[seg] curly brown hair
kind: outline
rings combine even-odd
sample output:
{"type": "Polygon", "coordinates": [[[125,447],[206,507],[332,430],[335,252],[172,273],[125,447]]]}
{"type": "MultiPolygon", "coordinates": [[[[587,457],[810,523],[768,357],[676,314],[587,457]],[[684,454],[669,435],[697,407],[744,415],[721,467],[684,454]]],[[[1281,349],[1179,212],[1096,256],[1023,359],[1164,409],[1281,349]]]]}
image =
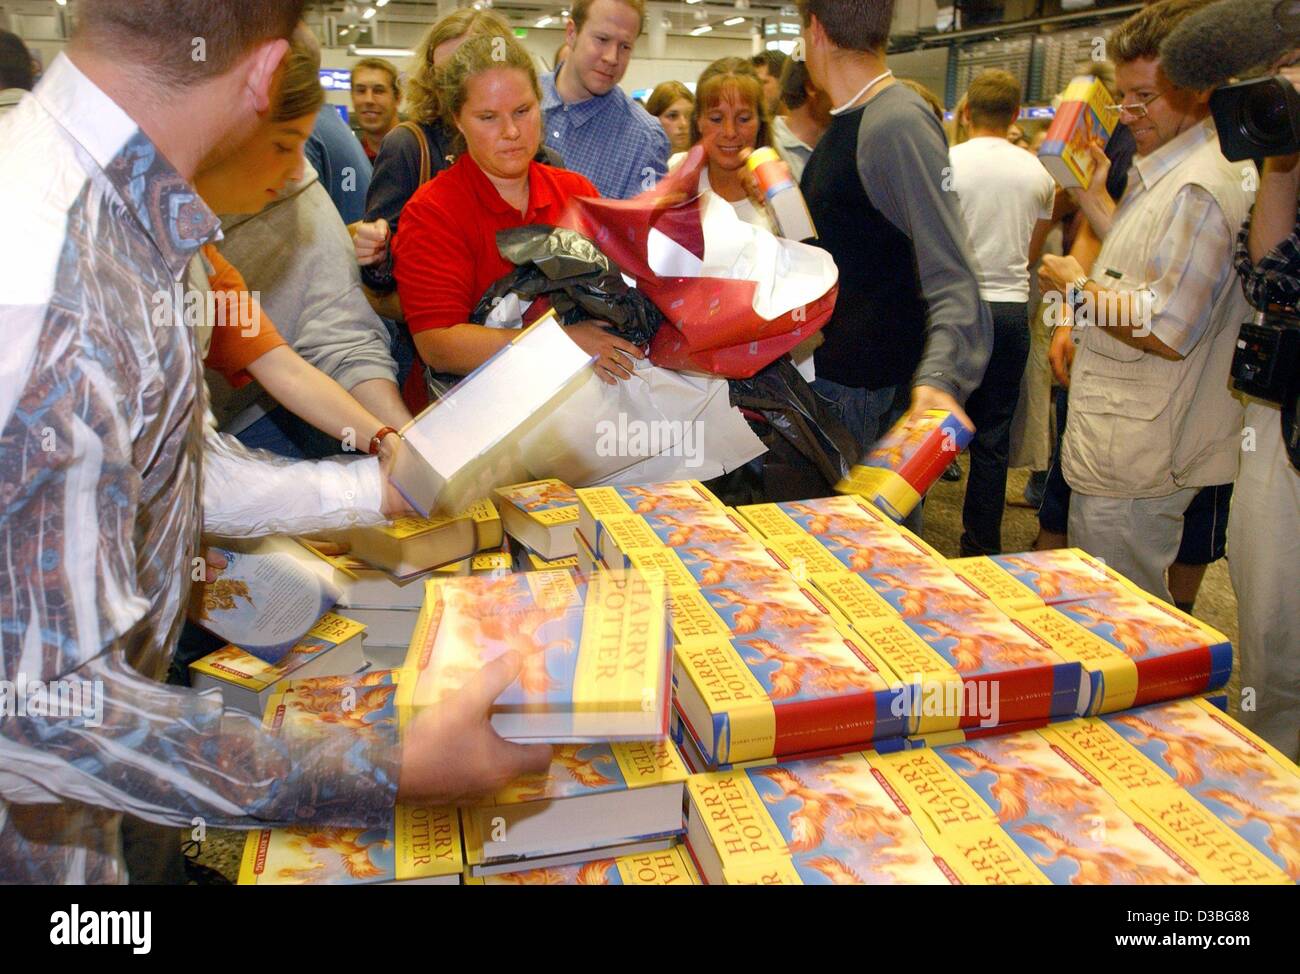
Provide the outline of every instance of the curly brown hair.
{"type": "Polygon", "coordinates": [[[512,31],[504,19],[494,11],[464,8],[455,11],[442,18],[431,27],[419,44],[412,60],[413,66],[405,85],[405,108],[407,117],[416,123],[429,124],[444,116],[439,100],[436,70],[433,61],[434,51],[444,43],[464,37],[485,36],[513,37],[512,31]]]}

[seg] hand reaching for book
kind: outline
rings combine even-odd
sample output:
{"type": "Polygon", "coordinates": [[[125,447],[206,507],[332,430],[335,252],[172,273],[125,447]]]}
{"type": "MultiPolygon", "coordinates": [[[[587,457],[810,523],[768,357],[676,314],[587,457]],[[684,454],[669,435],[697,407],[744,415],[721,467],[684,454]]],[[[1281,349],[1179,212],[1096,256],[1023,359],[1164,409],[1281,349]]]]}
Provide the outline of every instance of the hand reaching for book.
{"type": "Polygon", "coordinates": [[[597,357],[593,367],[600,378],[608,384],[631,377],[633,364],[630,360],[644,358],[644,352],[636,345],[620,337],[602,322],[592,320],[565,327],[565,333],[584,351],[597,357]]]}
{"type": "Polygon", "coordinates": [[[398,798],[404,802],[445,803],[493,794],[521,775],[544,772],[550,765],[553,750],[546,744],[520,745],[504,741],[490,725],[490,708],[498,696],[519,676],[523,660],[517,652],[509,652],[489,663],[454,696],[420,711],[404,731],[398,798]]]}

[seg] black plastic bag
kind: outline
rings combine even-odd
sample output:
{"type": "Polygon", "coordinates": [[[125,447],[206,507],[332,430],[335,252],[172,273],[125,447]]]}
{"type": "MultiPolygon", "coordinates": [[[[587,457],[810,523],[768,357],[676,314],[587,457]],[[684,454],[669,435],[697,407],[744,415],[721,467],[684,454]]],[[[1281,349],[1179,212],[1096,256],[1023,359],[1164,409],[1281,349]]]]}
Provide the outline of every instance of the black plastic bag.
{"type": "Polygon", "coordinates": [[[731,404],[741,410],[769,451],[736,471],[709,483],[710,489],[729,505],[760,502],[781,502],[829,495],[859,456],[855,438],[837,416],[830,403],[812,389],[787,354],[748,379],[728,379],[731,404]]]}
{"type": "Polygon", "coordinates": [[[499,231],[496,236],[499,252],[517,268],[490,287],[471,314],[471,323],[483,323],[502,298],[513,293],[524,303],[543,296],[548,298],[562,324],[569,325],[594,318],[610,325],[615,334],[635,344],[644,346],[652,339],[664,320],[660,311],[642,292],[626,283],[618,266],[603,254],[591,239],[573,230],[536,225],[499,231]]]}

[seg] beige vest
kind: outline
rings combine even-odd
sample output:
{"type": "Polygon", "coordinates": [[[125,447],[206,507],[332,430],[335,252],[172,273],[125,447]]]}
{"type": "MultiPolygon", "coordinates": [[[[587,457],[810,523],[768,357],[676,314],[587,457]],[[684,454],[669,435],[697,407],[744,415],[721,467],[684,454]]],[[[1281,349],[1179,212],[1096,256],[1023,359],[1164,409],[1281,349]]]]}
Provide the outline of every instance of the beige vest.
{"type": "MultiPolygon", "coordinates": [[[[1062,452],[1063,473],[1071,486],[1084,494],[1115,497],[1162,497],[1182,488],[1234,482],[1241,448],[1242,408],[1230,389],[1229,371],[1239,325],[1251,316],[1235,271],[1229,275],[1215,296],[1207,329],[1183,361],[1171,361],[1122,343],[1099,328],[1081,328],[1081,342],[1072,367],[1068,419],[1062,452]]],[[[1116,287],[1103,274],[1103,267],[1122,272],[1128,289],[1143,287],[1149,259],[1170,222],[1170,211],[1180,188],[1193,183],[1213,195],[1234,234],[1248,214],[1254,194],[1244,188],[1242,164],[1226,161],[1210,126],[1208,139],[1117,215],[1095,263],[1092,275],[1106,287],[1116,287]]],[[[1226,250],[1221,259],[1228,266],[1233,256],[1226,250]]]]}

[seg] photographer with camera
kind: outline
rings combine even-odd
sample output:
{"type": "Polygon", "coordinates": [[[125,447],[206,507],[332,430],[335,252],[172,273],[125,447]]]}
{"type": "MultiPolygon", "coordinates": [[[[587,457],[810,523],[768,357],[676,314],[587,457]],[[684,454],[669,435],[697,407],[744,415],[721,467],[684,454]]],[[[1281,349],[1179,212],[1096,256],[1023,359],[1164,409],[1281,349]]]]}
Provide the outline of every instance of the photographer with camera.
{"type": "Polygon", "coordinates": [[[1236,389],[1248,394],[1239,473],[1229,521],[1229,565],[1238,600],[1240,673],[1243,696],[1240,720],[1293,760],[1300,760],[1300,524],[1300,443],[1296,431],[1297,390],[1300,386],[1300,318],[1295,317],[1300,298],[1300,77],[1300,0],[1220,0],[1185,20],[1161,48],[1167,71],[1176,84],[1216,89],[1210,101],[1224,155],[1231,160],[1263,158],[1254,208],[1237,236],[1235,262],[1247,299],[1258,313],[1254,322],[1243,324],[1231,372],[1236,389]],[[1261,74],[1265,76],[1225,85],[1232,78],[1261,74]]]}

